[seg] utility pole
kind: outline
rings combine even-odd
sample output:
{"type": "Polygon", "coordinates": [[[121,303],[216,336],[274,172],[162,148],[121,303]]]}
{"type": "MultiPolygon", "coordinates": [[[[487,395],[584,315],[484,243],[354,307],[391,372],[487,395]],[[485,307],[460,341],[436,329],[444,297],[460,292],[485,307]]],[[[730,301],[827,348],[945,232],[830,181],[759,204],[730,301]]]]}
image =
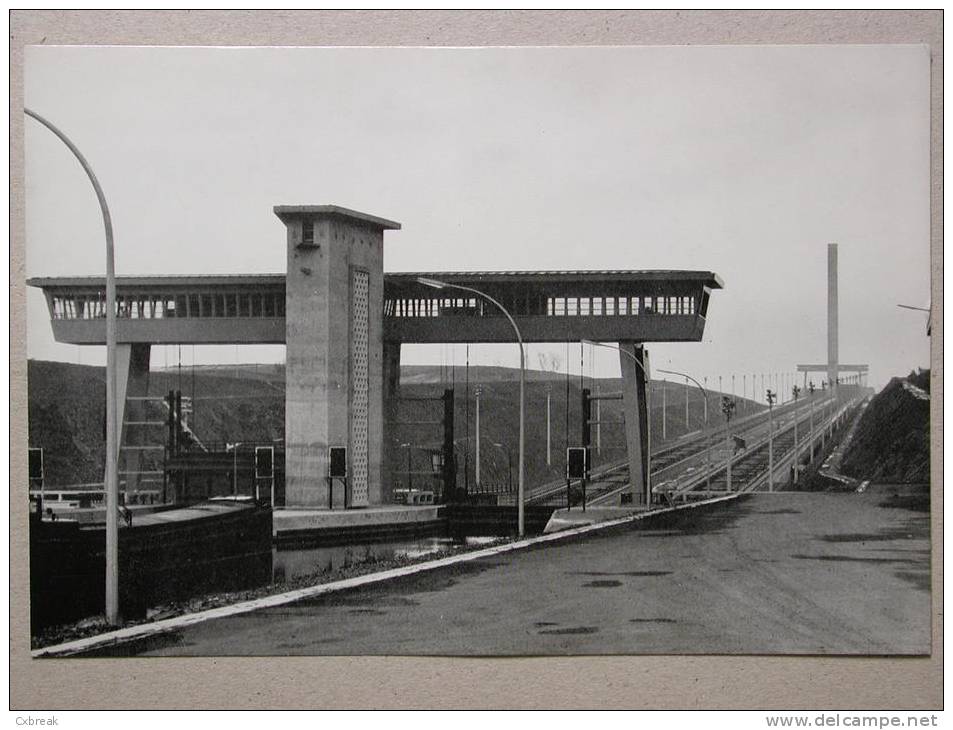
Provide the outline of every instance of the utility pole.
{"type": "Polygon", "coordinates": [[[777,394],[768,388],[766,395],[769,411],[769,492],[773,492],[774,479],[773,470],[773,429],[774,431],[772,415],[773,406],[777,394]]]}
{"type": "Polygon", "coordinates": [[[663,377],[662,382],[662,408],[663,412],[662,417],[662,439],[664,442],[667,438],[667,428],[666,415],[667,411],[666,398],[666,381],[663,377]]]}
{"type": "Polygon", "coordinates": [[[743,412],[747,412],[748,407],[747,400],[747,381],[746,374],[743,374],[743,409],[742,407],[743,412]]]}
{"type": "Polygon", "coordinates": [[[707,376],[704,376],[704,387],[706,395],[704,402],[704,422],[707,429],[708,423],[708,401],[707,376]]]}
{"type": "Polygon", "coordinates": [[[597,399],[596,397],[596,449],[598,454],[601,454],[601,400],[599,397],[598,399],[599,389],[597,385],[596,390],[597,399]]]}
{"type": "MultiPolygon", "coordinates": [[[[475,389],[475,481],[478,489],[481,483],[481,466],[480,443],[480,407],[482,390],[479,384],[475,389]]],[[[549,426],[549,413],[548,411],[549,397],[547,393],[547,434],[549,426]]],[[[547,463],[549,463],[549,454],[547,451],[547,463]]],[[[548,447],[548,436],[547,438],[547,449],[548,447]]]]}
{"type": "Polygon", "coordinates": [[[730,442],[731,438],[730,431],[730,420],[736,406],[735,401],[726,396],[722,396],[722,410],[725,416],[726,422],[726,452],[727,456],[726,475],[726,491],[730,493],[732,491],[731,486],[731,470],[733,451],[730,442]]]}
{"type": "Polygon", "coordinates": [[[812,380],[808,388],[809,394],[810,420],[810,448],[809,461],[812,465],[814,461],[814,441],[815,437],[814,424],[814,394],[815,388],[812,380]]]}
{"type": "Polygon", "coordinates": [[[51,122],[29,109],[24,108],[24,113],[46,127],[63,142],[81,165],[95,191],[101,210],[104,225],[106,258],[105,275],[105,316],[107,361],[106,366],[106,418],[104,491],[105,495],[105,611],[107,624],[114,626],[119,623],[119,588],[118,513],[119,507],[118,450],[117,363],[116,293],[114,258],[114,239],[110,212],[102,189],[91,167],[74,143],[51,122]]]}
{"type": "Polygon", "coordinates": [[[546,402],[547,426],[546,430],[547,436],[547,443],[546,460],[547,466],[551,466],[552,462],[551,445],[551,403],[552,385],[547,383],[546,398],[546,402]]]}
{"type": "Polygon", "coordinates": [[[689,424],[689,387],[688,380],[686,377],[684,391],[685,389],[685,432],[688,433],[690,429],[689,424]]]}
{"type": "Polygon", "coordinates": [[[799,417],[797,411],[797,405],[798,399],[801,389],[795,384],[791,390],[794,402],[794,456],[793,473],[794,483],[797,484],[799,477],[798,428],[798,423],[799,417]]]}

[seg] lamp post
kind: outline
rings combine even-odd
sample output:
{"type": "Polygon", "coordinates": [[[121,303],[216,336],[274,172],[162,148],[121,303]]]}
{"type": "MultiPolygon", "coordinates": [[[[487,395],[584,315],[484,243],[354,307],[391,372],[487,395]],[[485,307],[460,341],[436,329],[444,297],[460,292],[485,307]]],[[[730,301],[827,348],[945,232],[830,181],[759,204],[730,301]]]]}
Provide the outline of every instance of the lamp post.
{"type": "Polygon", "coordinates": [[[736,407],[736,403],[732,398],[722,395],[722,410],[725,416],[726,422],[726,451],[727,455],[726,476],[726,491],[731,493],[731,469],[733,450],[730,444],[730,423],[731,417],[736,407]]]}
{"type": "Polygon", "coordinates": [[[815,437],[814,424],[814,395],[815,387],[813,381],[811,381],[808,387],[809,395],[810,419],[810,451],[809,460],[812,465],[814,461],[814,441],[815,437]]]}
{"type": "Polygon", "coordinates": [[[662,440],[663,442],[667,440],[666,416],[667,406],[666,400],[667,382],[663,377],[662,382],[662,440]]]}
{"type": "Polygon", "coordinates": [[[685,395],[685,434],[689,433],[689,396],[688,381],[686,377],[685,388],[684,387],[685,395]]]}
{"type": "MultiPolygon", "coordinates": [[[[642,362],[631,353],[622,348],[613,346],[606,343],[601,343],[583,339],[582,344],[607,348],[624,354],[635,363],[642,372],[646,383],[646,439],[647,443],[646,466],[645,502],[648,506],[651,501],[651,411],[650,378],[642,362]]],[[[664,427],[664,406],[663,408],[663,429],[664,427]]],[[[665,391],[663,386],[663,405],[665,391]]]]}
{"type": "MultiPolygon", "coordinates": [[[[709,422],[708,414],[708,410],[709,404],[707,394],[704,403],[704,422],[706,429],[709,422]]],[[[704,376],[704,382],[707,387],[707,376],[704,376]]]]}
{"type": "Polygon", "coordinates": [[[595,389],[597,398],[595,403],[596,415],[596,453],[601,455],[601,400],[598,396],[599,392],[599,386],[596,386],[595,389]]]}
{"type": "Polygon", "coordinates": [[[481,387],[477,386],[475,390],[475,479],[478,489],[481,483],[481,453],[480,448],[481,444],[480,437],[480,407],[482,391],[481,387]]]}
{"type": "Polygon", "coordinates": [[[518,533],[521,538],[525,533],[524,525],[525,469],[525,354],[522,336],[517,325],[510,314],[496,299],[481,291],[468,287],[449,283],[434,279],[423,277],[417,277],[417,283],[437,289],[450,288],[468,292],[476,295],[490,302],[498,308],[508,320],[514,330],[520,350],[519,419],[519,458],[518,491],[518,533]]]}
{"type": "Polygon", "coordinates": [[[233,451],[233,488],[232,495],[237,497],[237,459],[238,447],[242,445],[242,442],[226,443],[226,451],[233,451]]]}
{"type": "Polygon", "coordinates": [[[552,385],[547,383],[546,394],[547,427],[546,431],[547,435],[546,458],[547,467],[552,465],[551,457],[551,405],[552,385]]]}
{"type": "Polygon", "coordinates": [[[794,402],[794,459],[793,470],[794,483],[797,484],[799,473],[798,435],[798,419],[797,406],[798,400],[801,390],[799,386],[794,385],[791,390],[794,402]]]}
{"type": "MultiPolygon", "coordinates": [[[[684,377],[687,383],[690,379],[701,391],[704,399],[707,404],[708,394],[704,387],[694,378],[684,373],[668,370],[658,369],[656,371],[684,377]]],[[[706,433],[706,450],[707,470],[708,474],[707,481],[708,486],[710,489],[711,455],[711,432],[706,433]]],[[[686,419],[686,430],[688,423],[686,419]]]]}
{"type": "Polygon", "coordinates": [[[768,402],[769,416],[769,473],[768,477],[769,483],[769,492],[773,492],[773,424],[772,413],[773,407],[776,397],[776,393],[769,388],[766,393],[766,397],[768,402]]]}
{"type": "Polygon", "coordinates": [[[92,184],[100,206],[105,230],[106,256],[106,344],[107,351],[106,382],[106,458],[104,485],[106,499],[105,604],[106,621],[111,625],[117,625],[119,620],[118,531],[118,456],[116,382],[116,302],[113,231],[110,214],[104,193],[91,167],[79,150],[65,134],[49,121],[28,108],[24,108],[24,113],[39,122],[59,138],[77,159],[92,184]]]}

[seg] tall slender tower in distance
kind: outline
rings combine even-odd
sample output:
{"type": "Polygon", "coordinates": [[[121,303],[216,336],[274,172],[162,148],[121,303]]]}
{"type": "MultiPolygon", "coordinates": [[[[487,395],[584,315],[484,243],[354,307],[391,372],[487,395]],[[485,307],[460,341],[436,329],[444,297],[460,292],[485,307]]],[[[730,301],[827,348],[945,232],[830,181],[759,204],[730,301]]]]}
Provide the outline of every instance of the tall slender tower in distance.
{"type": "Polygon", "coordinates": [[[831,388],[836,388],[839,374],[838,333],[838,285],[837,262],[837,243],[829,243],[828,248],[828,372],[827,376],[831,388]]]}

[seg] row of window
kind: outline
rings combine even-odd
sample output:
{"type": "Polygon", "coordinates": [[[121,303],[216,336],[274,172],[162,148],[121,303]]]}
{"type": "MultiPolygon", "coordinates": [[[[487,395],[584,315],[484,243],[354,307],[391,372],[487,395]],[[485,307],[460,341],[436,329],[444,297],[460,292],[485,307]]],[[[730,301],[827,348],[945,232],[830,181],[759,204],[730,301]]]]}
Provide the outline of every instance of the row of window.
{"type": "Polygon", "coordinates": [[[648,296],[646,297],[610,297],[588,298],[551,298],[548,303],[547,314],[551,316],[603,316],[653,314],[680,315],[695,315],[695,298],[690,296],[648,296]]]}
{"type": "MultiPolygon", "coordinates": [[[[116,316],[131,319],[193,318],[222,317],[233,318],[285,317],[285,295],[283,291],[259,293],[204,293],[173,295],[151,294],[117,296],[116,316]]],[[[527,296],[511,298],[500,303],[514,316],[615,316],[659,314],[674,315],[695,315],[697,302],[693,296],[597,297],[561,297],[527,296]]],[[[385,300],[384,315],[388,317],[416,318],[446,316],[502,316],[496,307],[479,298],[402,298],[385,300]]],[[[106,316],[105,298],[77,295],[68,296],[52,295],[51,300],[53,319],[100,319],[106,316]]]]}
{"type": "MultiPolygon", "coordinates": [[[[117,296],[116,317],[132,319],[146,319],[212,317],[285,317],[285,292],[266,292],[262,293],[205,293],[174,295],[150,294],[117,296]]],[[[99,319],[106,317],[106,306],[104,297],[65,296],[53,295],[51,299],[52,318],[57,319],[99,319]]]]}
{"type": "MultiPolygon", "coordinates": [[[[519,316],[620,316],[645,314],[692,315],[696,314],[696,299],[691,296],[646,296],[639,297],[519,297],[502,303],[511,314],[519,316]]],[[[385,301],[384,316],[419,318],[460,315],[467,316],[500,316],[500,311],[482,299],[466,298],[412,298],[408,299],[389,299],[385,301]]]]}

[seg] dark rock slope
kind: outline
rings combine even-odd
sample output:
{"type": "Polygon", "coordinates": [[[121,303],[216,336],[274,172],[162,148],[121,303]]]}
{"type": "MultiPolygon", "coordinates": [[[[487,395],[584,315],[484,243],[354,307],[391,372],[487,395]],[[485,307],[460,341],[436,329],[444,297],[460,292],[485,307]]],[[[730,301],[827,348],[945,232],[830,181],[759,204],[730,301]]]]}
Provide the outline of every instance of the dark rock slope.
{"type": "Polygon", "coordinates": [[[866,409],[841,465],[842,473],[856,478],[886,483],[929,483],[930,459],[930,412],[929,371],[919,371],[906,378],[893,378],[881,392],[877,394],[866,409]]]}

